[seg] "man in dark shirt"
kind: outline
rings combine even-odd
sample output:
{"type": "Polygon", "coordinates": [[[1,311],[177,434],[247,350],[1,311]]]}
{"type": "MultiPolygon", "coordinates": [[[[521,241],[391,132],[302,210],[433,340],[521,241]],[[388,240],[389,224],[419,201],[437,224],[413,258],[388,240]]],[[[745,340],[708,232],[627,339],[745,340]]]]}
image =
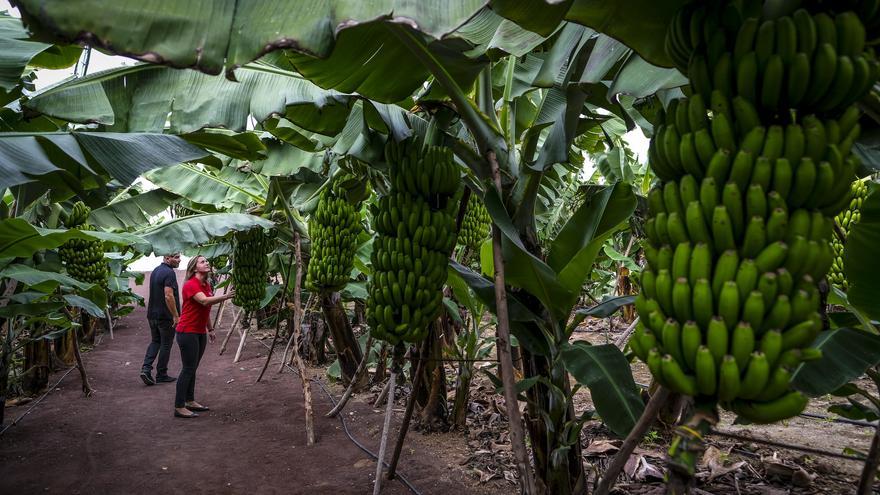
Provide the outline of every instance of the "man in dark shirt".
{"type": "Polygon", "coordinates": [[[167,367],[174,338],[175,330],[180,314],[180,304],[177,277],[175,270],[180,264],[180,253],[165,255],[161,264],[151,272],[149,286],[149,296],[147,310],[152,339],[147,349],[140,376],[146,385],[152,385],[158,382],[174,382],[177,378],[167,375],[167,367]],[[152,365],[158,354],[157,373],[155,381],[152,376],[152,365]]]}

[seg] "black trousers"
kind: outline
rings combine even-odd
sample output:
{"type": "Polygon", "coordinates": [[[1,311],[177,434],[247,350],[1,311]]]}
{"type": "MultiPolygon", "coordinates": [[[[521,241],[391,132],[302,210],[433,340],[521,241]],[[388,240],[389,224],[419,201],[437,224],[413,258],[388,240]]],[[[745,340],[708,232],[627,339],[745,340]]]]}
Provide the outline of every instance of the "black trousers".
{"type": "Polygon", "coordinates": [[[194,401],[194,392],[197,367],[204,353],[207,341],[207,334],[184,333],[178,332],[176,336],[181,355],[182,367],[177,380],[176,387],[175,408],[183,408],[186,402],[194,401]]]}
{"type": "Polygon", "coordinates": [[[152,340],[147,349],[142,367],[142,372],[151,373],[153,363],[158,356],[157,367],[157,377],[166,376],[170,353],[174,340],[175,331],[171,320],[148,319],[152,340]]]}

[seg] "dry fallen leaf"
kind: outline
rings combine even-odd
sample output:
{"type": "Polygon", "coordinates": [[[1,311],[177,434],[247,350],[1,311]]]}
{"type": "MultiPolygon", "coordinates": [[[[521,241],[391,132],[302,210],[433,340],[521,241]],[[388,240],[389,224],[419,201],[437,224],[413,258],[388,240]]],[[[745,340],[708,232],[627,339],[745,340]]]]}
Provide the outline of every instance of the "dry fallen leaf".
{"type": "MultiPolygon", "coordinates": [[[[738,470],[743,467],[746,463],[745,461],[736,462],[729,466],[725,466],[725,459],[727,455],[714,446],[710,446],[706,450],[701,461],[701,465],[709,470],[707,481],[711,481],[717,478],[738,470]]],[[[705,472],[700,475],[706,476],[705,472]]]]}
{"type": "Polygon", "coordinates": [[[594,456],[608,454],[618,451],[622,442],[618,440],[598,440],[593,442],[585,449],[585,454],[594,456]]]}

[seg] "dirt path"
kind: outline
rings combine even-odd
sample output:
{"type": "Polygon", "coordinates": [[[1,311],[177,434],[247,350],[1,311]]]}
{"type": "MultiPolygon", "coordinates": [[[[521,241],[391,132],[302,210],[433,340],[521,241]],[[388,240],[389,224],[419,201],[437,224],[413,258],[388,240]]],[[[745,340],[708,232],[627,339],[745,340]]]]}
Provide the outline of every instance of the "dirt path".
{"type": "MultiPolygon", "coordinates": [[[[311,493],[356,494],[371,493],[376,463],[348,439],[338,419],[324,419],[323,415],[332,406],[325,392],[313,386],[318,443],[312,447],[305,444],[302,393],[298,377],[289,372],[277,375],[275,363],[259,385],[254,382],[264,361],[266,348],[255,341],[249,342],[239,363],[231,364],[238,339],[234,336],[226,353],[218,357],[219,342],[208,346],[198,372],[196,398],[213,409],[193,421],[172,417],[174,384],[144,385],[137,376],[150,335],[143,307],[121,320],[114,341],[108,338],[85,357],[95,393],[92,398],[82,398],[78,373],[71,373],[32,413],[0,438],[0,493],[91,493],[311,493]]],[[[457,468],[418,447],[420,435],[414,434],[405,448],[400,470],[421,493],[483,492],[457,468]]],[[[365,404],[353,401],[345,411],[351,433],[370,450],[377,452],[381,414],[365,404]]],[[[411,493],[400,481],[383,481],[383,494],[411,493]]],[[[179,349],[174,346],[168,372],[175,376],[180,369],[179,349]]],[[[19,416],[29,406],[25,405],[6,409],[8,421],[19,416]]],[[[228,328],[233,316],[227,313],[223,327],[228,328]]],[[[50,385],[61,376],[50,377],[50,385]]]]}

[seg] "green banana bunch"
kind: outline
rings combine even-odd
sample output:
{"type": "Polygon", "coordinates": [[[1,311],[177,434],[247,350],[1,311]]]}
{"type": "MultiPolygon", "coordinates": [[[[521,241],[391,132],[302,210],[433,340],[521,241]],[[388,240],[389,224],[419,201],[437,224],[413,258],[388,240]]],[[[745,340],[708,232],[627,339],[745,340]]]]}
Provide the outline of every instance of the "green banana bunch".
{"type": "Polygon", "coordinates": [[[233,253],[233,263],[232,276],[235,293],[233,300],[234,304],[248,311],[253,311],[258,309],[265,295],[268,266],[268,259],[267,254],[273,250],[271,243],[271,237],[264,232],[262,228],[258,227],[246,231],[236,232],[233,253]]]}
{"type": "Polygon", "coordinates": [[[374,337],[396,344],[401,341],[418,342],[427,335],[428,326],[442,310],[442,288],[446,281],[448,257],[456,242],[455,214],[458,210],[459,172],[449,148],[423,145],[417,142],[398,143],[391,141],[386,146],[385,152],[392,187],[389,193],[381,198],[372,209],[372,222],[378,234],[375,238],[371,258],[373,274],[367,285],[366,317],[374,337]]]}
{"type": "Polygon", "coordinates": [[[359,208],[349,202],[340,188],[341,179],[337,178],[332,184],[321,193],[315,213],[311,217],[308,224],[311,243],[309,264],[307,273],[306,286],[313,290],[338,291],[347,285],[354,265],[354,256],[357,246],[357,237],[361,230],[361,220],[359,208]]]}
{"type": "MultiPolygon", "coordinates": [[[[106,287],[108,282],[109,268],[108,262],[104,257],[103,243],[97,240],[71,239],[58,248],[59,255],[69,274],[75,279],[87,283],[100,285],[106,287]]],[[[82,202],[78,201],[73,206],[64,225],[69,229],[77,229],[82,231],[95,230],[86,222],[92,210],[82,202]]]]}
{"type": "Polygon", "coordinates": [[[488,238],[491,225],[491,220],[488,212],[482,202],[477,196],[470,195],[458,238],[458,244],[463,245],[474,251],[478,250],[483,241],[488,238]]]}
{"type": "MultiPolygon", "coordinates": [[[[870,179],[860,179],[852,183],[852,198],[847,209],[839,213],[834,219],[840,227],[845,236],[848,236],[853,225],[860,220],[860,211],[862,203],[868,192],[868,188],[867,184],[870,179]]],[[[845,246],[837,236],[833,236],[832,245],[835,255],[828,277],[828,281],[845,292],[848,288],[848,283],[845,277],[844,264],[843,258],[845,246]]]]}
{"type": "Polygon", "coordinates": [[[803,2],[803,6],[812,12],[823,12],[840,13],[851,11],[857,15],[859,19],[863,22],[866,29],[865,35],[867,44],[874,46],[880,39],[880,0],[808,0],[803,2]]]}
{"type": "Polygon", "coordinates": [[[772,19],[761,18],[760,12],[730,1],[725,7],[711,6],[685,7],[677,14],[667,32],[667,50],[677,67],[690,78],[694,91],[707,99],[715,88],[728,97],[738,95],[757,106],[763,115],[770,117],[783,116],[793,108],[802,113],[835,113],[850,106],[866,95],[880,74],[880,63],[866,43],[866,28],[859,14],[850,10],[824,10],[811,14],[805,7],[772,19]],[[680,40],[684,29],[682,19],[691,11],[696,11],[688,18],[690,38],[686,47],[680,40]]]}
{"type": "Polygon", "coordinates": [[[797,414],[806,406],[806,396],[790,389],[791,374],[798,364],[822,356],[811,344],[822,327],[816,282],[826,275],[836,258],[831,243],[834,216],[851,203],[850,185],[859,162],[850,152],[859,134],[859,109],[854,105],[880,77],[873,53],[865,50],[865,29],[857,15],[847,12],[798,10],[763,19],[763,2],[745,0],[684,7],[667,32],[667,52],[680,69],[686,61],[690,98],[671,101],[649,145],[649,160],[660,182],[649,193],[645,254],[648,264],[641,277],[642,292],[635,301],[641,322],[629,344],[637,356],[646,362],[656,380],[676,392],[710,398],[754,423],[774,422],[797,414]],[[685,32],[690,44],[681,43],[685,32]]]}

